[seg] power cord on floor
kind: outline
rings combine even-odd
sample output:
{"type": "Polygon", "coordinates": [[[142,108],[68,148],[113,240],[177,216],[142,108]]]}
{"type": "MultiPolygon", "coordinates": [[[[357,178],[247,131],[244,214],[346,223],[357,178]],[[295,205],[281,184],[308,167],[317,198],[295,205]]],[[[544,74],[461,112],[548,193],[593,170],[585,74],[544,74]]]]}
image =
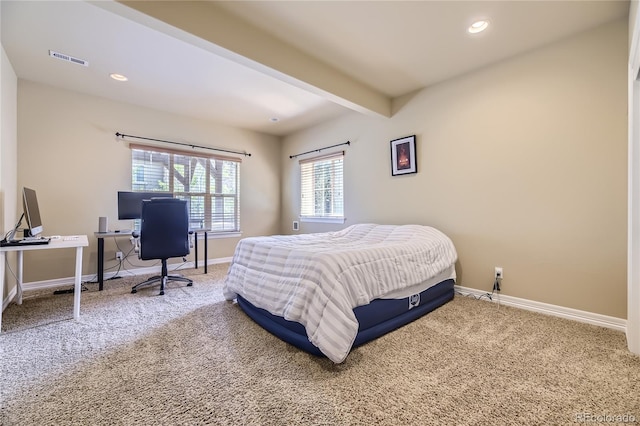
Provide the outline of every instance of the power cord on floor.
{"type": "MultiPolygon", "coordinates": [[[[54,295],[67,294],[71,294],[75,292],[75,290],[73,286],[72,288],[59,290],[55,290],[53,293],[54,295]]],[[[88,291],[88,288],[82,283],[81,287],[81,291],[84,292],[84,291],[88,291]]]]}
{"type": "Polygon", "coordinates": [[[482,300],[480,299],[486,298],[490,301],[492,301],[492,293],[485,293],[478,295],[476,295],[472,293],[464,293],[456,289],[455,293],[460,295],[464,297],[469,297],[478,300],[482,300]]]}
{"type": "Polygon", "coordinates": [[[496,278],[494,281],[493,287],[491,293],[483,293],[478,295],[471,293],[464,293],[458,290],[455,291],[455,293],[464,297],[469,297],[478,300],[485,298],[490,301],[496,301],[498,306],[498,310],[500,309],[501,301],[500,302],[501,282],[501,278],[496,278]]]}

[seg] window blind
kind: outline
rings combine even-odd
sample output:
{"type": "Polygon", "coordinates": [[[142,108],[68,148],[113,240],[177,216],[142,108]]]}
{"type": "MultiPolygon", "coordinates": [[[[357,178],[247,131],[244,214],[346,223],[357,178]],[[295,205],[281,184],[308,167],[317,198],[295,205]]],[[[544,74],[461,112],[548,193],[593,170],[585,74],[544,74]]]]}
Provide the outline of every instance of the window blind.
{"type": "Polygon", "coordinates": [[[341,152],[300,160],[300,176],[301,188],[300,203],[301,209],[300,218],[342,218],[344,214],[343,183],[343,167],[344,151],[341,152]]]}
{"type": "Polygon", "coordinates": [[[190,228],[194,230],[204,229],[216,232],[238,232],[240,227],[239,189],[240,185],[240,159],[229,157],[158,148],[141,145],[131,145],[132,155],[132,191],[148,191],[171,192],[174,197],[187,200],[190,218],[190,228]]]}

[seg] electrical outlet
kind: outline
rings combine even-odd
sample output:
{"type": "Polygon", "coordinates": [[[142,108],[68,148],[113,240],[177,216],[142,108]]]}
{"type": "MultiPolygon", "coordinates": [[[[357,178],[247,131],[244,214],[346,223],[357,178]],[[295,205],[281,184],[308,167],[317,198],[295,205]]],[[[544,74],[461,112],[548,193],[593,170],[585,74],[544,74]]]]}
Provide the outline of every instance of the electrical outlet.
{"type": "Polygon", "coordinates": [[[503,268],[501,267],[497,267],[496,265],[494,275],[495,280],[496,279],[503,279],[503,268]]]}
{"type": "Polygon", "coordinates": [[[115,253],[116,260],[122,260],[123,258],[123,253],[120,251],[119,251],[115,253]]]}
{"type": "Polygon", "coordinates": [[[298,231],[299,229],[299,222],[297,221],[293,221],[293,225],[292,227],[293,231],[298,231]]]}

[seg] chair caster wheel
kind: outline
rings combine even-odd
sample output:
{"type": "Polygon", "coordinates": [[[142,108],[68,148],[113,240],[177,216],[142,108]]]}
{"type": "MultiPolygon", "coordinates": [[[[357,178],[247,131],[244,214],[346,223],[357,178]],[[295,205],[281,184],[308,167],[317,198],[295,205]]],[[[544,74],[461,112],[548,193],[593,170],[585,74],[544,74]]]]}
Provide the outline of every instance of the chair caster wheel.
{"type": "Polygon", "coordinates": [[[164,295],[165,294],[164,291],[160,291],[159,295],[164,295]]]}
{"type": "Polygon", "coordinates": [[[193,283],[188,283],[187,285],[188,287],[193,286],[193,283]]]}
{"type": "Polygon", "coordinates": [[[136,289],[132,289],[131,292],[133,294],[137,293],[137,290],[136,289]]]}

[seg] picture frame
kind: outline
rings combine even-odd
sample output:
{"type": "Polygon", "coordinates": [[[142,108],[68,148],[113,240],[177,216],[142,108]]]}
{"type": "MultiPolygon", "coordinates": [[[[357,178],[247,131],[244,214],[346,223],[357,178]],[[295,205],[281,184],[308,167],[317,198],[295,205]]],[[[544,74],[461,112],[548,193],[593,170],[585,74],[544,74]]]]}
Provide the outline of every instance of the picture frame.
{"type": "Polygon", "coordinates": [[[390,141],[391,149],[391,164],[392,176],[393,176],[417,173],[416,141],[416,135],[412,135],[390,141]]]}

